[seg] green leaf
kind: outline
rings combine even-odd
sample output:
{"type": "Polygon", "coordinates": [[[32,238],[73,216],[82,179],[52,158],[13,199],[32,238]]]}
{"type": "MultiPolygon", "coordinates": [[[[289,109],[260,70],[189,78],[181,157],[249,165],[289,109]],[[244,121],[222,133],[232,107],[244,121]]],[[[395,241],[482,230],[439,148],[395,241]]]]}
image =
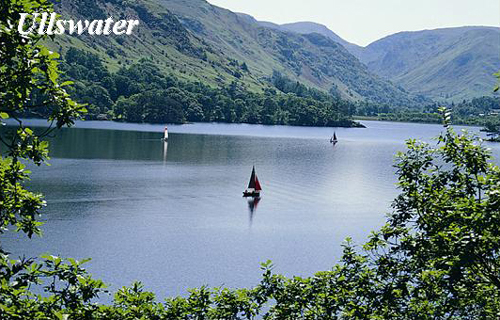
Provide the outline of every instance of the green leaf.
{"type": "Polygon", "coordinates": [[[8,119],[9,117],[8,113],[2,112],[0,112],[0,118],[4,119],[8,119]]]}
{"type": "Polygon", "coordinates": [[[66,81],[62,83],[61,82],[60,87],[71,85],[75,83],[72,81],[66,81]]]}

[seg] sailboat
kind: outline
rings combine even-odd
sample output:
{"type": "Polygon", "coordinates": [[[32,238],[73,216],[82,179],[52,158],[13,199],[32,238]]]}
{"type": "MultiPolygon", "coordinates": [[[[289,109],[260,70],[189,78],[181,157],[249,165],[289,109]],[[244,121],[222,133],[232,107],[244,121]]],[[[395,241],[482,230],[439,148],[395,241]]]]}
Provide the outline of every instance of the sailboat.
{"type": "Polygon", "coordinates": [[[253,167],[248,187],[243,193],[244,198],[245,197],[259,197],[262,189],[259,181],[257,176],[255,172],[255,167],[253,167]]]}
{"type": "Polygon", "coordinates": [[[338,141],[337,137],[335,132],[334,132],[332,137],[330,139],[330,143],[331,143],[335,145],[338,141]]]}
{"type": "Polygon", "coordinates": [[[168,141],[168,130],[167,126],[165,126],[164,131],[164,136],[163,141],[166,141],[164,142],[168,141]]]}

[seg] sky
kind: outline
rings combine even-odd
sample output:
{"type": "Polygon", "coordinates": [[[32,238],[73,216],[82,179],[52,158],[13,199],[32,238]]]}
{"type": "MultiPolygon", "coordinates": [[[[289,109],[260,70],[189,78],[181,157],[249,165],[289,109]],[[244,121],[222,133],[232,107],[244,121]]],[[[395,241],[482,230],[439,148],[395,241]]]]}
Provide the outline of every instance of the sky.
{"type": "Polygon", "coordinates": [[[212,4],[238,12],[250,14],[258,20],[274,22],[279,24],[302,21],[310,21],[323,24],[349,42],[364,46],[385,36],[402,31],[410,31],[448,27],[479,25],[500,27],[500,0],[207,0],[212,4]]]}

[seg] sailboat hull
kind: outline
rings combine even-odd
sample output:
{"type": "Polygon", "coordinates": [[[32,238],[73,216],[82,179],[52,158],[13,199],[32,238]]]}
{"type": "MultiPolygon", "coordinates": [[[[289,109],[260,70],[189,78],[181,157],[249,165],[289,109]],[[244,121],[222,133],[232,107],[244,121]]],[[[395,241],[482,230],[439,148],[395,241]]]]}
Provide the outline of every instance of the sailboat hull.
{"type": "Polygon", "coordinates": [[[243,197],[260,197],[260,191],[254,191],[256,190],[248,191],[250,190],[245,190],[243,193],[243,197]]]}

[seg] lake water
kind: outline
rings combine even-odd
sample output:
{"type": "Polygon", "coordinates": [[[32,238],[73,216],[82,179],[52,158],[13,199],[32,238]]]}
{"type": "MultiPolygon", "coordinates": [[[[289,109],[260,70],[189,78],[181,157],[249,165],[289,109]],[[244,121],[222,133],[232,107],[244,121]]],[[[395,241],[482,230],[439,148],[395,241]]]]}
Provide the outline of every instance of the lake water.
{"type": "MultiPolygon", "coordinates": [[[[44,253],[79,258],[93,257],[87,267],[94,276],[102,279],[114,289],[140,279],[147,289],[156,292],[160,298],[186,293],[186,288],[203,286],[254,286],[260,279],[260,263],[270,259],[274,262],[276,271],[289,275],[309,276],[318,271],[330,269],[340,256],[342,241],[349,236],[361,244],[370,232],[383,224],[392,200],[397,194],[393,164],[395,152],[404,150],[404,140],[411,137],[429,140],[442,130],[440,125],[375,122],[364,121],[366,129],[335,129],[340,141],[334,148],[328,140],[334,131],[330,128],[213,124],[171,125],[168,145],[160,141],[164,126],[94,122],[79,122],[75,128],[62,130],[51,142],[51,167],[34,168],[31,188],[45,192],[48,205],[42,218],[44,237],[27,240],[24,236],[9,234],[3,237],[4,246],[16,255],[36,256],[44,253]],[[254,164],[264,192],[258,206],[241,197],[254,164]]],[[[495,156],[500,154],[497,145],[491,144],[495,156]]],[[[42,121],[32,120],[31,125],[42,125],[42,121]]]]}

